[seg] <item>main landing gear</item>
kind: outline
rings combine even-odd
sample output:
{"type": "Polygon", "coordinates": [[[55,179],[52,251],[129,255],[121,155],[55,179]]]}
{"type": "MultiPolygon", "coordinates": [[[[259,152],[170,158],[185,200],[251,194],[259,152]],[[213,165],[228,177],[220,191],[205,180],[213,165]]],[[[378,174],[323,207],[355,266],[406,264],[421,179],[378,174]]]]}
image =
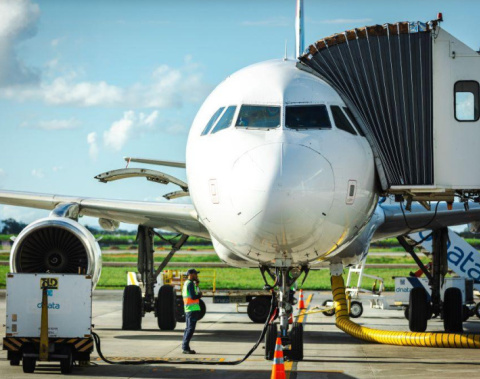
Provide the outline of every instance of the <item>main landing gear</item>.
{"type": "Polygon", "coordinates": [[[448,232],[448,228],[442,228],[432,231],[432,255],[433,263],[431,272],[425,267],[416,254],[412,245],[407,241],[405,237],[398,237],[398,241],[414,259],[429,280],[429,285],[431,288],[431,295],[428,294],[424,287],[416,287],[411,290],[409,300],[409,306],[405,314],[409,321],[409,327],[412,332],[424,332],[427,328],[428,320],[439,315],[443,316],[444,327],[445,331],[451,333],[463,333],[464,312],[469,312],[463,305],[462,298],[462,294],[459,288],[452,287],[445,290],[443,301],[441,299],[441,290],[448,268],[447,254],[448,232]]]}
{"type": "Polygon", "coordinates": [[[178,241],[172,245],[171,251],[165,258],[157,269],[155,269],[154,262],[154,239],[155,233],[153,229],[143,226],[139,226],[137,235],[138,247],[138,255],[137,268],[144,286],[144,296],[140,286],[136,285],[130,285],[125,287],[123,297],[122,326],[122,330],[140,330],[143,318],[146,312],[154,312],[157,319],[158,327],[162,330],[173,330],[176,326],[178,315],[179,303],[183,311],[183,304],[182,299],[177,299],[174,287],[170,285],[162,285],[155,295],[155,287],[158,276],[166,266],[176,251],[178,251],[188,239],[189,235],[182,235],[178,241]]]}
{"type": "Polygon", "coordinates": [[[275,344],[277,337],[281,338],[284,349],[284,355],[288,360],[299,361],[303,360],[303,325],[297,322],[291,323],[293,316],[293,307],[296,303],[294,296],[294,292],[290,288],[304,272],[305,274],[304,281],[309,272],[308,267],[289,267],[285,266],[275,267],[275,274],[266,266],[261,266],[261,272],[265,282],[265,289],[270,290],[274,299],[275,310],[266,331],[265,338],[265,359],[272,360],[274,356],[275,344]],[[273,286],[269,285],[265,276],[265,272],[275,281],[273,286]],[[278,323],[273,321],[278,319],[278,323]]]}

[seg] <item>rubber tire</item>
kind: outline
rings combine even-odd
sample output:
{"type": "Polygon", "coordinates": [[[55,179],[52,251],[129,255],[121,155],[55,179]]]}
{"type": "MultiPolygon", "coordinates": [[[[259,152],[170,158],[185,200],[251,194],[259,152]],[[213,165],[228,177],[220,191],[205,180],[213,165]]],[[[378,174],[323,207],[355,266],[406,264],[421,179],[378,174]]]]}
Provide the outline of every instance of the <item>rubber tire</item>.
{"type": "Polygon", "coordinates": [[[429,318],[430,306],[427,299],[427,294],[426,290],[422,287],[416,287],[411,290],[409,297],[409,327],[410,331],[415,332],[425,332],[429,318]]]}
{"type": "Polygon", "coordinates": [[[478,319],[479,317],[480,319],[480,303],[477,303],[474,309],[474,312],[478,319]]]}
{"type": "Polygon", "coordinates": [[[203,319],[206,313],[206,306],[205,302],[201,299],[199,301],[200,309],[200,313],[199,317],[197,321],[199,321],[203,319]]]}
{"type": "Polygon", "coordinates": [[[142,320],[142,309],[143,305],[142,292],[140,287],[135,285],[129,285],[125,287],[123,295],[122,314],[122,330],[141,330],[142,320]]]}
{"type": "MultiPolygon", "coordinates": [[[[23,372],[26,373],[33,373],[35,370],[36,363],[37,359],[35,358],[22,356],[22,364],[23,372]]],[[[34,353],[34,349],[33,345],[29,344],[25,344],[23,348],[23,353],[27,353],[31,354],[34,353]]]]}
{"type": "Polygon", "coordinates": [[[176,300],[176,310],[175,317],[177,322],[183,323],[186,321],[185,316],[184,306],[182,297],[177,297],[176,300]]]}
{"type": "Polygon", "coordinates": [[[462,321],[465,322],[469,319],[470,315],[470,310],[468,306],[467,305],[463,305],[462,308],[462,312],[463,318],[462,316],[462,321]]]}
{"type": "Polygon", "coordinates": [[[361,302],[355,301],[351,301],[350,306],[350,311],[349,316],[352,318],[359,318],[363,313],[363,306],[361,302]],[[353,308],[353,313],[352,311],[353,308]]]}
{"type": "Polygon", "coordinates": [[[67,355],[69,357],[60,359],[60,369],[62,374],[69,374],[72,372],[73,366],[73,357],[71,349],[69,346],[65,346],[62,350],[63,350],[62,353],[67,355]]]}
{"type": "Polygon", "coordinates": [[[12,359],[10,361],[10,366],[19,366],[20,364],[20,359],[16,358],[12,359]]]}
{"type": "Polygon", "coordinates": [[[444,328],[446,332],[453,333],[463,333],[463,313],[462,294],[459,288],[451,287],[447,288],[444,294],[443,310],[444,320],[444,328]]]}
{"type": "Polygon", "coordinates": [[[303,344],[303,324],[295,322],[290,333],[291,347],[291,351],[290,358],[295,361],[302,361],[304,357],[303,344]]]}
{"type": "Polygon", "coordinates": [[[407,305],[404,309],[404,316],[408,321],[409,319],[409,308],[407,305]]]}
{"type": "Polygon", "coordinates": [[[8,361],[9,359],[10,366],[20,366],[21,356],[22,358],[21,353],[16,352],[8,351],[7,356],[8,361]]]}
{"type": "Polygon", "coordinates": [[[270,309],[271,303],[271,298],[264,296],[258,296],[251,300],[248,304],[247,313],[251,321],[255,323],[260,323],[264,324],[268,317],[270,309]]]}
{"type": "MultiPolygon", "coordinates": [[[[330,317],[335,315],[335,310],[330,310],[332,311],[326,311],[322,312],[325,316],[329,316],[330,317]]],[[[325,300],[322,304],[322,306],[326,306],[328,304],[326,303],[332,302],[333,304],[333,300],[325,300]]]]}
{"type": "Polygon", "coordinates": [[[267,327],[265,337],[265,359],[268,360],[273,360],[276,343],[276,341],[278,334],[277,328],[277,324],[268,324],[267,327]]]}
{"type": "Polygon", "coordinates": [[[160,287],[157,298],[155,303],[155,307],[158,327],[162,330],[174,330],[176,326],[176,295],[174,287],[170,285],[164,285],[160,287]]]}

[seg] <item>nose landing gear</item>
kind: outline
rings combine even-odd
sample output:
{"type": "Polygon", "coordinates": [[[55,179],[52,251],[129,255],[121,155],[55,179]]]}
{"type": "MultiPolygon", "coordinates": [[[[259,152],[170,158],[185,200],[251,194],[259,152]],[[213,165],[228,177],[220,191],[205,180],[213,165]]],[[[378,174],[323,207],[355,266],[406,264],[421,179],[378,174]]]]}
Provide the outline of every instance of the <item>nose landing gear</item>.
{"type": "Polygon", "coordinates": [[[291,288],[303,272],[305,274],[302,285],[308,274],[309,269],[305,266],[300,268],[286,266],[276,267],[274,275],[267,266],[262,266],[260,269],[265,282],[265,288],[272,291],[277,303],[277,308],[270,321],[265,338],[265,358],[269,360],[273,359],[276,338],[280,336],[284,350],[284,355],[288,360],[299,361],[303,360],[303,324],[296,322],[290,327],[293,317],[293,307],[296,303],[294,296],[295,292],[291,288]],[[273,286],[269,285],[265,276],[265,271],[275,282],[273,286]],[[277,324],[273,322],[278,316],[278,330],[277,324]]]}

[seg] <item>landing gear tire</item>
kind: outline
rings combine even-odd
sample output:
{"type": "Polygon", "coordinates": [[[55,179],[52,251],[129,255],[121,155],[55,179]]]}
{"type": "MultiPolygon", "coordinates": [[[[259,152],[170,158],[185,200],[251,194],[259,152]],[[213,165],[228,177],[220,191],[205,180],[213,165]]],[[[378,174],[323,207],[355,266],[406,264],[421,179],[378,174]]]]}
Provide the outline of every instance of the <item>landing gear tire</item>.
{"type": "Polygon", "coordinates": [[[33,357],[25,356],[25,354],[33,354],[34,352],[34,347],[30,345],[25,345],[23,349],[23,354],[24,354],[22,358],[23,363],[22,364],[23,372],[26,373],[32,373],[35,371],[36,363],[36,358],[33,357]]]}
{"type": "Polygon", "coordinates": [[[164,285],[159,288],[158,296],[155,302],[155,310],[157,318],[157,322],[158,326],[161,330],[174,330],[177,322],[176,317],[176,309],[177,305],[175,292],[174,287],[168,285],[164,285]]]}
{"type": "Polygon", "coordinates": [[[409,308],[407,305],[404,309],[404,316],[408,321],[409,319],[409,308]]]}
{"type": "Polygon", "coordinates": [[[266,331],[265,338],[265,359],[268,360],[272,360],[274,356],[276,341],[278,333],[277,328],[277,324],[269,324],[266,331]]]}
{"type": "Polygon", "coordinates": [[[427,298],[427,294],[426,290],[422,287],[416,287],[411,290],[409,298],[409,313],[408,318],[410,331],[415,332],[424,332],[427,328],[427,322],[429,318],[430,307],[427,298]]]}
{"type": "Polygon", "coordinates": [[[480,303],[477,303],[474,309],[474,313],[479,319],[480,317],[480,303]]]}
{"type": "Polygon", "coordinates": [[[60,359],[60,365],[61,373],[64,374],[69,374],[72,372],[73,366],[73,357],[72,352],[70,347],[66,346],[63,350],[63,354],[67,356],[68,357],[60,359]]]}
{"type": "Polygon", "coordinates": [[[250,301],[247,308],[247,313],[250,319],[255,323],[265,323],[268,317],[270,309],[271,301],[270,297],[264,296],[259,296],[250,301]]]}
{"type": "Polygon", "coordinates": [[[142,298],[142,293],[140,287],[135,285],[129,285],[125,287],[123,295],[122,316],[122,330],[141,330],[142,318],[142,307],[143,303],[142,298]]]}
{"type": "Polygon", "coordinates": [[[463,305],[462,310],[463,314],[462,312],[463,318],[462,316],[462,321],[465,322],[469,319],[470,315],[471,315],[469,307],[467,305],[463,305]]]}
{"type": "Polygon", "coordinates": [[[292,329],[290,333],[291,347],[291,351],[290,358],[295,361],[303,361],[303,324],[299,323],[294,323],[292,329]]]}
{"type": "MultiPolygon", "coordinates": [[[[329,316],[330,317],[335,315],[335,310],[333,309],[331,310],[330,310],[322,312],[325,316],[329,316]]],[[[322,306],[326,306],[330,303],[331,304],[333,304],[333,300],[325,300],[322,304],[322,306]]]]}
{"type": "Polygon", "coordinates": [[[444,320],[444,328],[446,332],[455,333],[463,333],[463,314],[462,295],[460,289],[452,287],[446,289],[444,296],[443,310],[444,320]]]}
{"type": "Polygon", "coordinates": [[[363,306],[361,302],[355,301],[351,301],[350,305],[350,309],[349,316],[352,318],[356,318],[360,317],[363,313],[363,306]]]}

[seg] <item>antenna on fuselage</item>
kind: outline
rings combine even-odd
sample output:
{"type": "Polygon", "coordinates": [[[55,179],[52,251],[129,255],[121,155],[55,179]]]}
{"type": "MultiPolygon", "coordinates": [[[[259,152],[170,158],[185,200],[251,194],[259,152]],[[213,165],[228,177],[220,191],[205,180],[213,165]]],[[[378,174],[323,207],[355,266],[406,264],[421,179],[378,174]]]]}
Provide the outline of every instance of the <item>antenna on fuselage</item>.
{"type": "Polygon", "coordinates": [[[288,60],[288,55],[287,44],[287,40],[285,40],[285,48],[284,59],[283,59],[284,61],[288,60]]]}
{"type": "Polygon", "coordinates": [[[295,26],[296,40],[296,46],[295,50],[296,58],[300,57],[303,53],[304,49],[304,19],[303,15],[304,13],[303,4],[303,0],[297,0],[296,11],[295,26]]]}

